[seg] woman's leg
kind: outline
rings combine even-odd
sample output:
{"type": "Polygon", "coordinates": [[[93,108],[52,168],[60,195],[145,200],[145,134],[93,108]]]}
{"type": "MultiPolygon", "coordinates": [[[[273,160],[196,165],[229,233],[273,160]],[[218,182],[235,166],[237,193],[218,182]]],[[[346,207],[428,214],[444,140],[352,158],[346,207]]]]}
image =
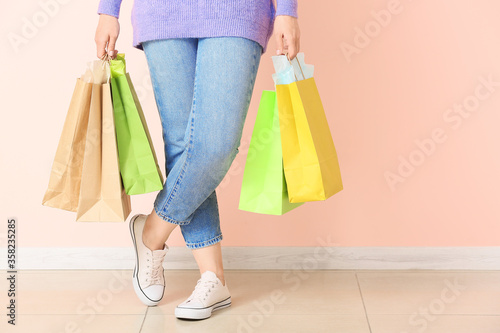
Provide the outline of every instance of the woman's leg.
{"type": "Polygon", "coordinates": [[[183,154],[184,161],[179,167],[177,176],[163,196],[159,197],[156,202],[156,210],[162,218],[184,221],[180,226],[187,246],[191,249],[200,269],[201,275],[193,292],[187,299],[176,307],[175,314],[177,318],[194,319],[204,319],[210,317],[212,312],[231,305],[231,296],[224,279],[220,241],[222,237],[217,209],[211,214],[201,215],[198,205],[202,206],[213,201],[210,207],[217,207],[217,200],[213,194],[227,172],[237,153],[245,120],[250,102],[262,50],[258,43],[241,37],[212,37],[199,39],[197,57],[193,106],[189,123],[188,144],[187,150],[183,154]]]}
{"type": "Polygon", "coordinates": [[[192,252],[198,265],[201,274],[207,271],[214,272],[219,279],[222,283],[222,285],[225,285],[225,280],[224,276],[222,255],[221,250],[221,246],[220,242],[213,245],[197,249],[192,250],[192,252]]]}
{"type": "MultiPolygon", "coordinates": [[[[192,166],[190,179],[185,182],[203,184],[203,188],[198,187],[193,201],[193,207],[219,185],[233,161],[237,153],[260,61],[261,48],[258,43],[244,38],[234,37],[218,37],[216,38],[203,38],[199,40],[196,72],[195,109],[192,115],[194,119],[194,130],[192,134],[191,158],[186,167],[192,166]]],[[[224,285],[225,284],[220,241],[217,236],[220,232],[219,216],[215,215],[211,218],[201,220],[207,226],[203,228],[198,221],[180,226],[187,244],[192,250],[201,274],[208,270],[214,272],[224,285]]],[[[175,197],[172,203],[163,209],[168,213],[168,208],[175,204],[175,197]]],[[[214,200],[217,207],[217,201],[215,197],[206,200],[214,200]]],[[[184,187],[185,192],[189,192],[189,187],[184,187]]],[[[195,217],[200,213],[196,211],[193,216],[195,217]]],[[[179,193],[176,198],[181,198],[179,193]]],[[[181,193],[183,188],[179,186],[181,193]]]]}
{"type": "MultiPolygon", "coordinates": [[[[193,102],[196,59],[198,39],[192,38],[190,39],[173,39],[159,40],[143,43],[144,50],[148,63],[157,106],[160,116],[162,127],[166,162],[165,166],[167,177],[186,147],[185,135],[187,131],[189,118],[193,102]]],[[[146,221],[143,232],[143,242],[151,250],[161,250],[168,238],[177,225],[173,223],[167,223],[157,215],[154,208],[146,221]]],[[[193,218],[193,223],[201,228],[206,227],[208,222],[216,235],[222,237],[220,232],[219,223],[215,224],[210,222],[219,219],[216,194],[214,190],[207,199],[198,207],[197,212],[193,218]]],[[[202,263],[200,267],[205,267],[202,263]]]]}
{"type": "MultiPolygon", "coordinates": [[[[165,155],[165,167],[167,178],[186,147],[185,134],[188,127],[188,123],[193,101],[196,59],[198,39],[194,38],[172,39],[158,40],[142,43],[149,67],[155,98],[161,121],[163,135],[165,155]]],[[[154,208],[146,221],[143,233],[143,242],[151,250],[161,249],[171,233],[178,224],[168,223],[157,215],[154,208]]],[[[218,214],[214,193],[209,201],[198,208],[201,216],[218,214]]]]}
{"type": "Polygon", "coordinates": [[[148,216],[146,220],[143,232],[143,243],[151,250],[158,250],[163,248],[165,242],[166,242],[170,235],[177,225],[171,223],[167,223],[163,220],[155,213],[154,208],[148,216]]]}

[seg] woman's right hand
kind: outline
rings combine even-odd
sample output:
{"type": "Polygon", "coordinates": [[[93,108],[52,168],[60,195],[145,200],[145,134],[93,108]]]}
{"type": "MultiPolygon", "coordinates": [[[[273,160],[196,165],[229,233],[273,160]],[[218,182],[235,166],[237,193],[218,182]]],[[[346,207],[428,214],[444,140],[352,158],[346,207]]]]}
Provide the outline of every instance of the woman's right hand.
{"type": "Polygon", "coordinates": [[[113,59],[115,58],[118,52],[115,48],[116,41],[119,35],[120,28],[118,20],[116,17],[104,14],[99,14],[99,20],[98,25],[96,30],[95,39],[97,50],[97,57],[101,59],[107,53],[113,59]]]}

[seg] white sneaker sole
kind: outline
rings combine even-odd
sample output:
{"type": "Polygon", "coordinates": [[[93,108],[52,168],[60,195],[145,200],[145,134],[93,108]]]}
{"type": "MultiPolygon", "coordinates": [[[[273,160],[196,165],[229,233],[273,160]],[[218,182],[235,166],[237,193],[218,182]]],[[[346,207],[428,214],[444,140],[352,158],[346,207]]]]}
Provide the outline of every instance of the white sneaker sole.
{"type": "Polygon", "coordinates": [[[215,311],[231,306],[231,297],[229,297],[222,301],[216,303],[211,306],[204,308],[196,308],[176,307],[175,312],[175,317],[182,319],[205,319],[210,317],[213,311],[215,311]]]}
{"type": "Polygon", "coordinates": [[[133,273],[133,286],[136,293],[138,297],[145,305],[150,306],[155,306],[161,301],[161,297],[159,300],[152,300],[146,296],[139,285],[137,274],[138,260],[137,245],[133,226],[135,220],[139,215],[139,214],[132,217],[129,223],[129,227],[134,246],[135,252],[135,265],[133,273]]]}

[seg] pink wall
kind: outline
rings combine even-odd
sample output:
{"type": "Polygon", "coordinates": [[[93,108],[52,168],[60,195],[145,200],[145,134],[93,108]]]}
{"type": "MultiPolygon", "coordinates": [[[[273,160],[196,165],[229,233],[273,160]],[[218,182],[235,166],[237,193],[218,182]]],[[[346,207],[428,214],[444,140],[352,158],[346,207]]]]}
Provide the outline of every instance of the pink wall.
{"type": "MultiPolygon", "coordinates": [[[[299,2],[301,45],[307,63],[315,64],[315,75],[339,157],[345,189],[324,202],[308,203],[282,216],[267,216],[237,210],[244,163],[261,92],[265,89],[273,89],[271,56],[274,52],[274,40],[262,59],[255,90],[242,139],[241,151],[218,191],[225,246],[317,246],[319,237],[330,237],[332,243],[341,246],[498,246],[500,230],[500,156],[499,152],[500,96],[500,44],[500,2],[491,0],[392,1],[388,0],[308,1],[299,2]],[[392,187],[385,177],[405,172],[392,187]],[[369,41],[357,35],[356,28],[369,29],[369,41]],[[402,158],[416,165],[409,170],[402,167],[402,158]],[[390,16],[371,14],[387,8],[390,16]],[[348,57],[341,48],[357,51],[348,57]],[[490,77],[494,84],[484,84],[490,77]],[[383,25],[376,23],[376,15],[383,25]]],[[[60,6],[58,12],[17,52],[6,43],[2,53],[2,64],[13,64],[3,68],[1,87],[3,103],[1,140],[2,164],[1,217],[18,216],[20,246],[98,246],[130,246],[127,225],[123,223],[74,223],[74,214],[40,206],[75,78],[82,72],[85,62],[94,58],[93,36],[96,22],[96,2],[73,1],[60,6]]],[[[131,49],[130,1],[124,1],[121,20],[122,32],[117,48],[126,53],[132,79],[139,88],[159,157],[163,162],[161,131],[152,93],[147,81],[147,68],[142,52],[131,49]]],[[[21,33],[22,17],[29,18],[42,9],[35,0],[15,5],[1,28],[4,36],[9,32],[21,33]]],[[[134,213],[150,211],[155,193],[132,198],[134,213]]],[[[172,247],[185,244],[177,229],[169,242],[172,247]]]]}

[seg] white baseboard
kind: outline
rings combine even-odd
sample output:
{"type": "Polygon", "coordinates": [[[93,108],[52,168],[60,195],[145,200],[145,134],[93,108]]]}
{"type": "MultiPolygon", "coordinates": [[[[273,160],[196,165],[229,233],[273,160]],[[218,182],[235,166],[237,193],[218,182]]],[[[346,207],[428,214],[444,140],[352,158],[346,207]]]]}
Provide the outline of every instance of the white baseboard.
{"type": "MultiPolygon", "coordinates": [[[[224,269],[347,269],[351,270],[378,269],[392,269],[397,270],[404,269],[500,270],[500,247],[223,247],[224,269]]],[[[134,252],[132,247],[94,248],[18,248],[16,256],[16,269],[20,270],[65,269],[133,269],[134,263],[134,252]]],[[[196,269],[197,267],[190,250],[185,247],[171,247],[164,263],[165,269],[196,269]]],[[[0,269],[7,270],[6,252],[3,248],[0,269]]]]}

